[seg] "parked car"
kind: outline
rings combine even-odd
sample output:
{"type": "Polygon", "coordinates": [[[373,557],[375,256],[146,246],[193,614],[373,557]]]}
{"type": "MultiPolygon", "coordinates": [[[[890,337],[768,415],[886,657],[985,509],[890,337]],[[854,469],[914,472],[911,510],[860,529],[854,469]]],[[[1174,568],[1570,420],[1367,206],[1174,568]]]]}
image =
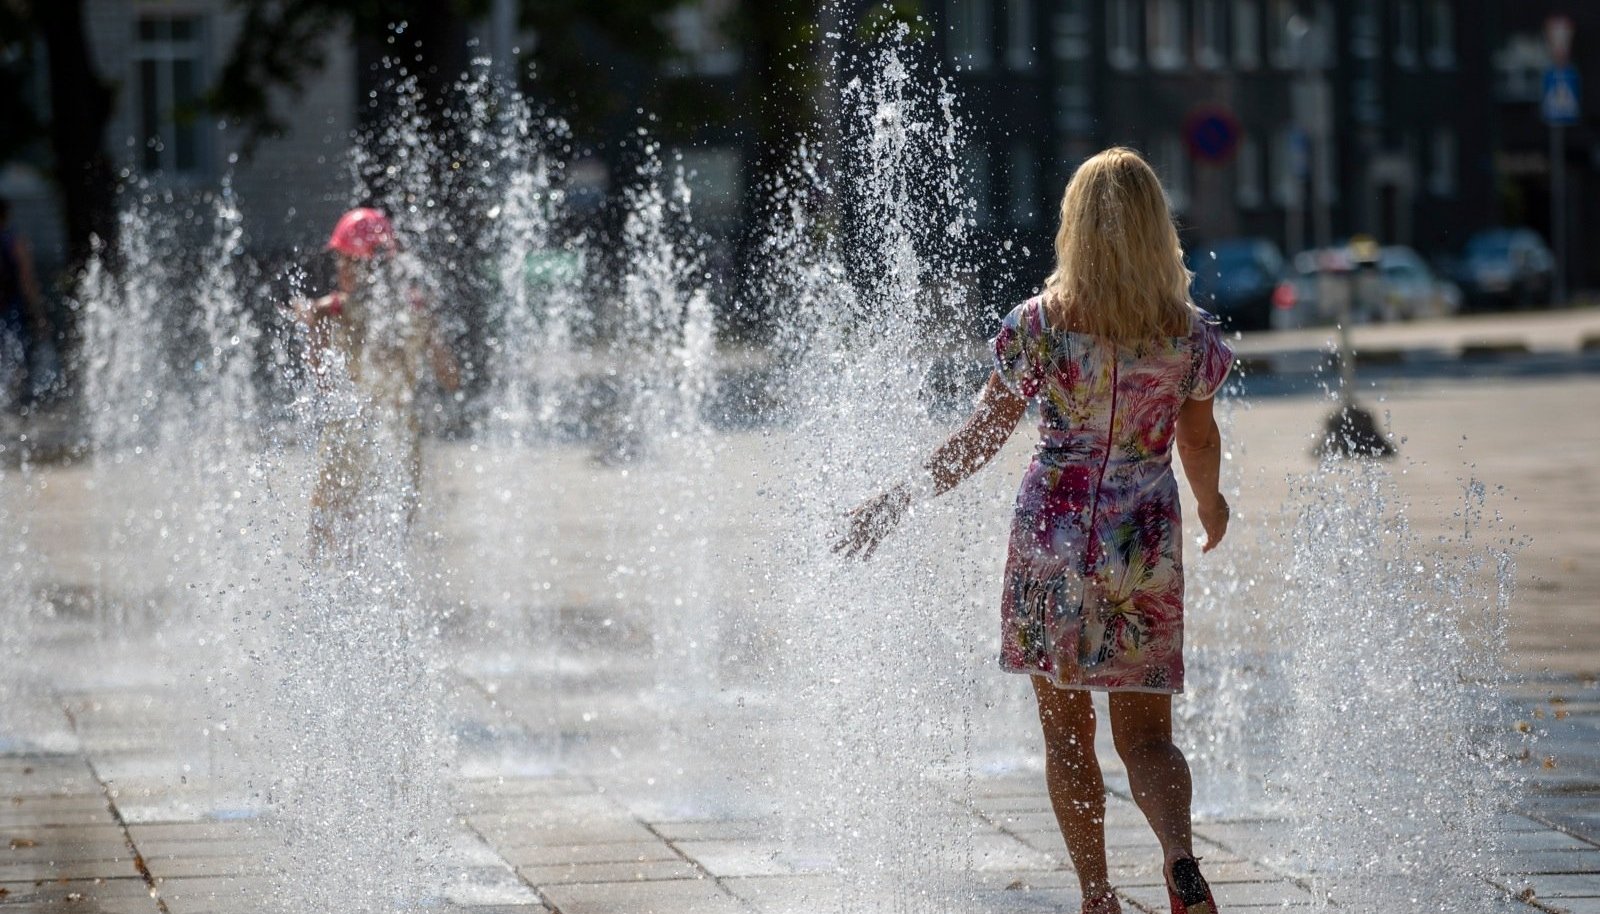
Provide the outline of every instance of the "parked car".
{"type": "Polygon", "coordinates": [[[1471,306],[1476,310],[1503,307],[1525,308],[1551,302],[1556,266],[1554,254],[1536,232],[1525,228],[1507,229],[1501,228],[1482,231],[1469,238],[1457,266],[1457,278],[1465,289],[1471,306]]]}
{"type": "Polygon", "coordinates": [[[1436,275],[1419,254],[1407,246],[1390,246],[1379,249],[1375,269],[1361,269],[1346,246],[1299,253],[1273,294],[1272,327],[1281,329],[1337,323],[1346,303],[1353,323],[1388,322],[1454,315],[1461,310],[1463,295],[1457,285],[1436,275]]]}
{"type": "Polygon", "coordinates": [[[1189,253],[1189,266],[1194,274],[1190,293],[1196,304],[1217,316],[1227,330],[1252,330],[1271,327],[1274,289],[1284,269],[1284,258],[1273,241],[1260,238],[1237,238],[1199,246],[1189,253]]]}

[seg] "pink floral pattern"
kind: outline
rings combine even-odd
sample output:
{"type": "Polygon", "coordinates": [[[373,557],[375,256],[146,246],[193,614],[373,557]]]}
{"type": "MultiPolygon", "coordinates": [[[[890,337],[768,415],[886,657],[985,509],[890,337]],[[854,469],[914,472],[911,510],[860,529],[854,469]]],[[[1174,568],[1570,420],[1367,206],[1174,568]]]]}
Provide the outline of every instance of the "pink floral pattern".
{"type": "Polygon", "coordinates": [[[1002,599],[1002,667],[1008,671],[1044,676],[1060,687],[1171,693],[1183,691],[1183,592],[1181,515],[1170,453],[1179,409],[1187,399],[1208,399],[1222,386],[1234,358],[1212,318],[1200,311],[1189,335],[1124,346],[1093,335],[1055,330],[1047,325],[1037,296],[1008,313],[992,343],[997,374],[1011,389],[1038,403],[1040,442],[1020,487],[1009,541],[1002,599]]]}

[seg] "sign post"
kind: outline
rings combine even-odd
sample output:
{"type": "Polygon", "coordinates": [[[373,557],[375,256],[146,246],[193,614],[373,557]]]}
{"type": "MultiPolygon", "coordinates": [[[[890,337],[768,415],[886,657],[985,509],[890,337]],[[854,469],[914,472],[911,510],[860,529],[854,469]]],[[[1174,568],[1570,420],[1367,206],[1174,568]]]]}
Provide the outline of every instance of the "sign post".
{"type": "Polygon", "coordinates": [[[1566,299],[1567,257],[1565,127],[1578,124],[1581,113],[1581,84],[1577,70],[1569,65],[1574,28],[1570,17],[1555,14],[1545,21],[1545,35],[1553,66],[1544,73],[1541,112],[1549,130],[1551,243],[1556,262],[1553,296],[1554,304],[1564,304],[1566,299]]]}

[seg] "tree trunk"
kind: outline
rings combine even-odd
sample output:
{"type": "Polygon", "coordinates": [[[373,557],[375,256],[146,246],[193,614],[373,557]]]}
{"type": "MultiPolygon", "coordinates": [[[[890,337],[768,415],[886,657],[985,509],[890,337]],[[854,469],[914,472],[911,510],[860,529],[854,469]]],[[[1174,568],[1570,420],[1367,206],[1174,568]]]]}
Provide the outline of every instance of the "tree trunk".
{"type": "Polygon", "coordinates": [[[98,73],[89,50],[84,19],[85,0],[52,0],[35,5],[35,14],[47,48],[51,108],[50,135],[56,176],[65,212],[69,276],[76,276],[92,253],[92,238],[98,236],[109,248],[115,240],[117,221],[115,215],[116,175],[105,146],[105,131],[113,110],[114,92],[98,73]]]}

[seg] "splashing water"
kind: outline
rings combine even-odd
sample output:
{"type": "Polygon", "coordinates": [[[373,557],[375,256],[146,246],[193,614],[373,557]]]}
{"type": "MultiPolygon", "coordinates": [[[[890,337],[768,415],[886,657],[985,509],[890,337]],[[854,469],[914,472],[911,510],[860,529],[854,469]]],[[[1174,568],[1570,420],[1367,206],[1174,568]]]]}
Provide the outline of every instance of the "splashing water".
{"type": "MultiPolygon", "coordinates": [[[[998,252],[979,250],[961,158],[967,134],[952,93],[920,67],[903,37],[846,64],[837,144],[804,148],[778,186],[758,284],[772,319],[771,342],[755,355],[718,347],[707,261],[684,174],[653,140],[642,140],[645,164],[623,193],[619,267],[605,274],[602,242],[576,229],[562,188],[564,128],[483,77],[462,87],[464,151],[440,148],[403,82],[392,118],[353,159],[353,198],[391,212],[406,247],[377,297],[410,302],[449,337],[481,333],[483,358],[460,401],[419,401],[419,422],[459,425],[434,446],[420,493],[407,470],[407,441],[349,380],[386,335],[407,333],[407,307],[375,313],[365,355],[347,353],[323,386],[297,366],[304,341],[280,309],[284,284],[301,296],[306,279],[259,276],[237,206],[225,190],[202,217],[149,193],[125,215],[121,246],[93,264],[81,291],[94,510],[106,528],[96,586],[108,626],[154,625],[156,649],[197,681],[197,739],[215,744],[203,810],[247,809],[285,849],[273,857],[279,909],[384,912],[438,898],[454,778],[568,771],[603,757],[579,705],[653,720],[645,745],[609,744],[627,804],[681,816],[767,815],[788,869],[836,876],[839,912],[970,909],[981,862],[971,823],[975,780],[1039,767],[1026,683],[995,670],[994,602],[1021,440],[958,491],[918,506],[871,563],[844,562],[829,550],[844,511],[917,468],[952,419],[930,403],[928,364],[976,361],[953,316],[975,310],[966,279],[998,252]],[[483,735],[458,718],[461,682],[530,686],[542,701],[522,744],[483,735]],[[361,463],[362,505],[319,551],[307,506],[324,483],[331,449],[361,463]],[[743,427],[713,422],[741,356],[761,367],[743,427]],[[484,313],[450,314],[456,293],[480,295],[484,313]],[[180,250],[203,251],[197,272],[177,261],[180,250]]],[[[1236,536],[1226,557],[1191,568],[1192,679],[1206,684],[1177,705],[1205,819],[1272,819],[1296,852],[1273,861],[1353,910],[1489,910],[1495,816],[1513,792],[1496,753],[1509,554],[1480,548],[1483,521],[1468,514],[1460,541],[1419,543],[1382,467],[1326,465],[1290,480],[1283,535],[1236,536]]],[[[1228,463],[1224,488],[1263,505],[1266,485],[1228,463]]],[[[28,550],[27,530],[0,525],[0,558],[28,550]]],[[[8,479],[2,521],[31,510],[8,479]]],[[[7,575],[7,599],[35,591],[33,582],[7,575]]]]}

